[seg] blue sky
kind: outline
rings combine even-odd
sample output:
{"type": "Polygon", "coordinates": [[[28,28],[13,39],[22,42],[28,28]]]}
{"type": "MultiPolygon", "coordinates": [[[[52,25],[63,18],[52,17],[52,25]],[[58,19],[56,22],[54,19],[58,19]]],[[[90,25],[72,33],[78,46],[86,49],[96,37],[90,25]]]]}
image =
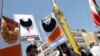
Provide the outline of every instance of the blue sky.
{"type": "MultiPolygon", "coordinates": [[[[90,14],[90,10],[88,2],[88,0],[76,0],[78,1],[72,0],[56,0],[56,1],[63,13],[70,28],[71,29],[81,29],[79,28],[84,29],[86,29],[88,31],[93,31],[97,30],[95,27],[90,14]]],[[[35,19],[37,23],[36,23],[38,27],[39,31],[40,30],[39,23],[40,19],[41,19],[48,15],[52,12],[53,8],[52,10],[52,4],[50,0],[4,0],[3,13],[3,15],[7,16],[11,18],[13,18],[13,14],[30,14],[34,15],[35,19]]]]}
{"type": "MultiPolygon", "coordinates": [[[[88,31],[97,31],[97,30],[93,22],[90,14],[91,12],[90,13],[90,9],[89,5],[88,0],[56,0],[56,2],[59,6],[63,13],[70,28],[71,29],[75,29],[73,30],[80,29],[84,29],[88,31]]],[[[39,32],[43,40],[44,37],[40,28],[39,23],[40,19],[41,19],[48,15],[52,12],[53,12],[53,8],[52,5],[51,0],[3,0],[4,4],[3,2],[3,12],[2,14],[9,17],[13,19],[13,17],[14,19],[13,14],[30,14],[34,15],[34,17],[36,21],[36,23],[38,27],[39,32]]],[[[98,0],[97,0],[99,4],[100,4],[100,1],[98,0]]]]}

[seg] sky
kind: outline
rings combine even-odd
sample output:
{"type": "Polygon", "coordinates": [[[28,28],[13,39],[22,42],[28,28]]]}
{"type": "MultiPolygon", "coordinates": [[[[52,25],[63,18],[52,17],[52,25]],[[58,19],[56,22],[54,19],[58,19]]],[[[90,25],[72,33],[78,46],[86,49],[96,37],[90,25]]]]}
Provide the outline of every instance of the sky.
{"type": "MultiPolygon", "coordinates": [[[[93,31],[97,30],[95,27],[94,23],[93,22],[90,14],[91,12],[90,13],[90,9],[89,5],[88,0],[76,0],[78,1],[72,0],[56,0],[56,2],[59,6],[63,13],[70,28],[71,29],[84,29],[88,31],[93,31]]],[[[32,14],[34,17],[39,30],[40,30],[39,21],[44,18],[44,17],[48,15],[52,12],[53,8],[51,1],[52,0],[4,0],[3,3],[3,15],[7,16],[13,19],[14,18],[13,15],[16,14],[32,14]]],[[[98,1],[100,0],[96,0],[98,1]]]]}
{"type": "MultiPolygon", "coordinates": [[[[36,23],[36,24],[38,28],[39,33],[43,41],[44,39],[44,37],[41,29],[40,28],[39,24],[40,20],[44,18],[46,16],[53,12],[53,8],[51,0],[3,0],[3,11],[2,15],[6,16],[13,19],[15,17],[12,15],[17,14],[30,14],[34,16],[36,23]]],[[[56,0],[56,2],[59,6],[64,15],[66,19],[67,24],[68,24],[70,29],[72,30],[81,29],[85,29],[85,30],[90,32],[93,31],[97,31],[97,30],[92,20],[91,13],[88,0],[56,0]]],[[[98,1],[96,2],[100,4],[100,0],[96,0],[98,1]]],[[[23,46],[25,46],[24,44],[23,46]]]]}

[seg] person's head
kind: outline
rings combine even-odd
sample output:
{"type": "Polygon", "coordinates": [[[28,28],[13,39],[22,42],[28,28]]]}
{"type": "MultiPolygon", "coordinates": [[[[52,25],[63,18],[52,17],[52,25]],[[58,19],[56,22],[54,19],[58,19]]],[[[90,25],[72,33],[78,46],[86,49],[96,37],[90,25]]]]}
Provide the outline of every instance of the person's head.
{"type": "Polygon", "coordinates": [[[97,38],[100,40],[100,37],[97,38]]]}
{"type": "Polygon", "coordinates": [[[79,46],[79,51],[82,52],[86,52],[86,49],[85,48],[81,46],[80,48],[79,46]]]}
{"type": "Polygon", "coordinates": [[[96,3],[96,0],[94,0],[92,1],[96,3]]]}
{"type": "Polygon", "coordinates": [[[89,47],[92,48],[94,45],[94,41],[90,41],[89,43],[89,47]]]}
{"type": "Polygon", "coordinates": [[[36,56],[37,52],[37,46],[35,45],[29,45],[26,50],[26,52],[27,56],[36,56]]]}

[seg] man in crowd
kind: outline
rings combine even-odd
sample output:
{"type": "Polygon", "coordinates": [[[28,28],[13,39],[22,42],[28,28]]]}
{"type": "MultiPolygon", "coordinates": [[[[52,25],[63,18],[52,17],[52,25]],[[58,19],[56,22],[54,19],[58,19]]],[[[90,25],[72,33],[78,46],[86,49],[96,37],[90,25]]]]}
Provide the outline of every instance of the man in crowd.
{"type": "Polygon", "coordinates": [[[37,56],[37,46],[35,45],[29,45],[26,50],[26,52],[27,56],[37,56]]]}
{"type": "Polygon", "coordinates": [[[30,45],[27,47],[26,52],[27,56],[37,56],[38,52],[37,49],[37,45],[34,41],[34,38],[30,38],[26,40],[30,42],[30,45]]]}
{"type": "Polygon", "coordinates": [[[95,45],[95,42],[94,41],[90,41],[89,45],[90,49],[90,51],[93,55],[94,56],[100,56],[100,47],[95,45]]]}

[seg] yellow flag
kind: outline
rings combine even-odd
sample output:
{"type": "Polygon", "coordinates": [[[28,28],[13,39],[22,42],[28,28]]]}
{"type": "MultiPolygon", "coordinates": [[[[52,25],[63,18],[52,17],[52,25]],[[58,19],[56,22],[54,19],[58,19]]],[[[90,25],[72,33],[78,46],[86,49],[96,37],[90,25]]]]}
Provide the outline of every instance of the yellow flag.
{"type": "Polygon", "coordinates": [[[57,4],[56,4],[54,0],[52,0],[53,6],[53,11],[54,11],[58,21],[60,25],[63,30],[63,31],[70,42],[72,46],[72,47],[76,53],[80,54],[79,50],[78,52],[78,47],[76,42],[75,41],[73,36],[72,35],[70,30],[68,26],[62,13],[60,10],[60,9],[57,4]]]}

